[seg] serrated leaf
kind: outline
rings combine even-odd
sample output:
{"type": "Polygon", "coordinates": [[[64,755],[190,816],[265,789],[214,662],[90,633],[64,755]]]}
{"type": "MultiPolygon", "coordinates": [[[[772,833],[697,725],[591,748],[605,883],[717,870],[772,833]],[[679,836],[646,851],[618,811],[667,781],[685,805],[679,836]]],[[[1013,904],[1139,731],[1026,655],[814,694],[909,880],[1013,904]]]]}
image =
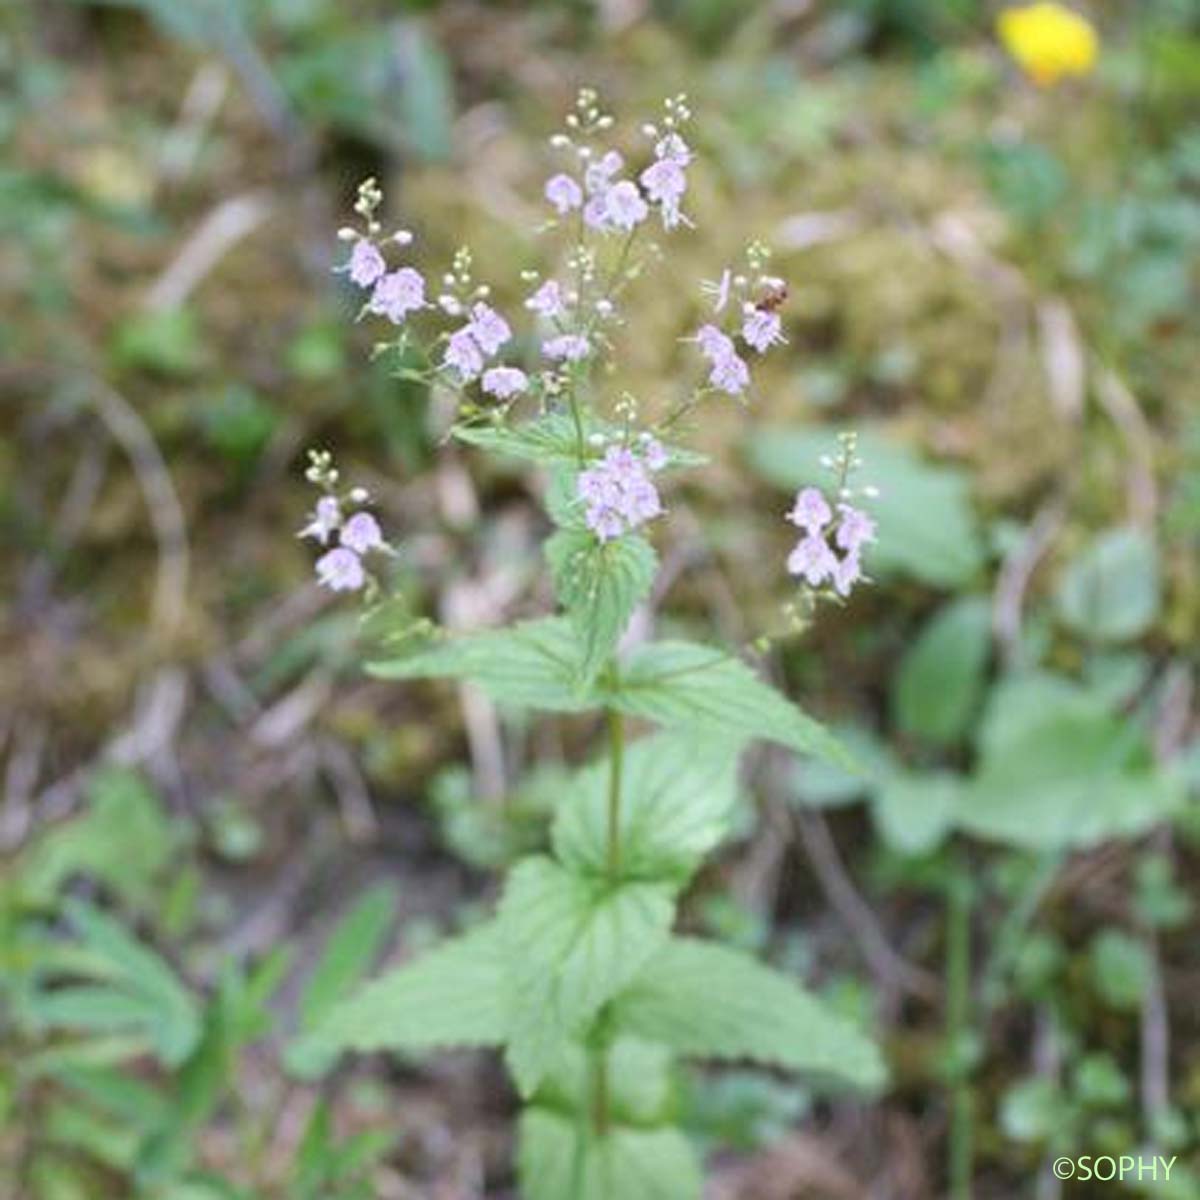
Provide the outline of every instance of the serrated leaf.
{"type": "Polygon", "coordinates": [[[448,1045],[479,1046],[500,1044],[507,1037],[509,1012],[506,972],[507,944],[494,921],[447,942],[409,964],[383,975],[351,998],[338,1004],[316,1030],[303,1041],[327,1050],[419,1050],[448,1045]]]}
{"type": "MultiPolygon", "coordinates": [[[[684,882],[705,855],[726,833],[736,800],[738,748],[735,744],[683,734],[663,734],[635,742],[626,752],[622,773],[618,836],[620,870],[623,878],[684,882]]],[[[608,809],[610,766],[606,759],[580,772],[571,790],[570,800],[559,807],[552,832],[555,854],[566,866],[600,875],[608,869],[608,809]]]]}
{"type": "Polygon", "coordinates": [[[580,1123],[535,1105],[522,1114],[519,1130],[519,1169],[523,1200],[698,1200],[702,1186],[701,1172],[690,1143],[679,1130],[668,1128],[647,1130],[616,1126],[600,1137],[591,1135],[580,1123]]]}
{"type": "Polygon", "coordinates": [[[963,597],[943,607],[924,628],[903,657],[894,680],[891,699],[897,727],[906,734],[939,746],[953,744],[967,731],[980,700],[989,653],[991,617],[990,603],[982,597],[963,597]]]}
{"type": "MultiPolygon", "coordinates": [[[[314,1029],[369,968],[381,949],[395,912],[396,892],[390,884],[380,884],[366,893],[329,935],[324,951],[310,975],[300,998],[299,1010],[301,1031],[314,1029]]],[[[333,1057],[316,1051],[300,1042],[289,1047],[286,1056],[288,1068],[302,1078],[316,1078],[332,1065],[333,1057]]]]}
{"type": "Polygon", "coordinates": [[[877,1048],[850,1023],[783,974],[723,945],[690,939],[673,939],[655,956],[629,988],[612,1005],[614,1027],[626,1034],[662,1043],[683,1054],[716,1059],[749,1060],[776,1065],[866,1088],[878,1088],[887,1074],[877,1048]]]}
{"type": "Polygon", "coordinates": [[[640,647],[622,668],[617,683],[604,690],[604,702],[628,714],[729,741],[768,740],[853,771],[856,765],[832,734],[758,677],[740,659],[719,650],[690,642],[664,641],[640,647]]]}
{"type": "Polygon", "coordinates": [[[1057,593],[1058,612],[1063,622],[1080,635],[1090,639],[1112,642],[1125,641],[1138,637],[1153,625],[1160,606],[1160,570],[1158,552],[1154,541],[1146,532],[1133,528],[1111,530],[1099,536],[1067,569],[1057,593]]]}
{"type": "Polygon", "coordinates": [[[448,635],[428,648],[400,658],[369,663],[369,673],[387,679],[460,678],[476,682],[501,704],[559,712],[576,712],[594,706],[595,701],[577,688],[579,652],[578,642],[569,622],[562,618],[548,618],[519,624],[510,628],[459,635],[448,635]]]}
{"type": "Polygon", "coordinates": [[[502,899],[498,920],[510,950],[513,1026],[508,1047],[508,1061],[522,1094],[530,1095],[549,1071],[562,1064],[571,1042],[607,1001],[629,983],[650,957],[666,942],[674,912],[671,887],[655,883],[623,883],[614,887],[606,882],[583,878],[545,857],[525,859],[512,871],[502,899]]]}
{"type": "Polygon", "coordinates": [[[657,568],[657,554],[642,536],[631,534],[605,542],[599,541],[589,530],[561,528],[546,542],[545,551],[559,601],[566,611],[579,644],[578,672],[581,684],[588,685],[611,658],[637,604],[648,594],[657,568]]]}
{"type": "MultiPolygon", "coordinates": [[[[878,487],[882,498],[872,511],[877,523],[877,540],[865,554],[867,570],[876,573],[898,571],[935,586],[952,588],[969,582],[983,564],[984,552],[970,500],[968,476],[957,468],[928,463],[911,450],[876,431],[866,431],[859,437],[858,452],[863,462],[862,479],[878,487]]],[[[767,481],[788,491],[819,482],[828,475],[821,465],[822,456],[836,455],[838,433],[831,429],[802,430],[785,428],[764,428],[753,433],[747,448],[751,465],[767,481]]]]}
{"type": "MultiPolygon", "coordinates": [[[[456,439],[495,453],[541,463],[578,462],[579,440],[576,428],[571,418],[566,414],[551,413],[523,423],[510,425],[472,424],[455,425],[452,432],[456,439]]],[[[584,430],[586,444],[587,426],[584,430]]]]}

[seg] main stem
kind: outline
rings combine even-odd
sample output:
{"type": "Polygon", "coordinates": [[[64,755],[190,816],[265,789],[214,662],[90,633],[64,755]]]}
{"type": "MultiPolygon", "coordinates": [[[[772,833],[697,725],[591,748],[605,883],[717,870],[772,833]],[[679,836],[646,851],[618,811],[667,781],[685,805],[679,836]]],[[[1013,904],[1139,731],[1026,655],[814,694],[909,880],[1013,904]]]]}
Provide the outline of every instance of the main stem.
{"type": "Polygon", "coordinates": [[[970,940],[972,900],[971,883],[961,859],[949,883],[947,902],[947,965],[946,969],[947,1015],[946,1034],[951,1056],[949,1155],[950,1194],[953,1200],[971,1200],[972,1188],[974,1141],[974,1108],[971,1084],[971,1066],[969,1062],[971,949],[970,940]]]}
{"type": "Polygon", "coordinates": [[[620,814],[624,745],[624,728],[622,715],[618,711],[610,709],[607,713],[609,740],[609,779],[607,813],[607,867],[610,881],[615,883],[619,877],[621,862],[620,839],[620,814]]]}

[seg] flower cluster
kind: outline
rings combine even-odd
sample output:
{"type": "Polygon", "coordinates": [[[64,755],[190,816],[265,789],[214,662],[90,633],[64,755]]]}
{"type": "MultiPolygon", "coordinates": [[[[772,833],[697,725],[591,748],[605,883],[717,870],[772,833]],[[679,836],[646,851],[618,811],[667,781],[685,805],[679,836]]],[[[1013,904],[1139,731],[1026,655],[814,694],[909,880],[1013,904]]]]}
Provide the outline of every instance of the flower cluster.
{"type": "Polygon", "coordinates": [[[350,257],[343,269],[358,288],[371,289],[366,305],[366,311],[386,317],[392,324],[402,325],[409,314],[426,307],[425,280],[416,269],[406,266],[390,271],[382,248],[388,242],[401,246],[409,246],[414,239],[410,231],[400,229],[386,239],[381,237],[382,228],[375,214],[384,196],[374,179],[368,179],[359,187],[355,210],[365,224],[364,231],[348,226],[339,231],[339,239],[352,243],[350,257]]]}
{"type": "MultiPolygon", "coordinates": [[[[849,502],[856,496],[849,484],[850,474],[861,465],[856,453],[856,439],[851,433],[840,437],[840,455],[823,460],[825,466],[838,476],[835,502],[832,506],[820,488],[810,485],[799,491],[787,518],[803,532],[787,560],[788,572],[802,579],[811,590],[831,585],[838,596],[847,597],[857,582],[864,580],[861,559],[863,548],[875,541],[876,525],[871,516],[849,502]]],[[[863,495],[877,495],[873,488],[860,489],[863,495]]]]}
{"type": "Polygon", "coordinates": [[[759,354],[765,354],[773,345],[785,342],[779,310],[788,293],[783,280],[764,271],[769,252],[761,244],[753,243],[747,251],[749,272],[736,274],[727,267],[717,281],[704,283],[702,290],[713,298],[713,310],[716,321],[703,324],[693,337],[709,367],[707,383],[710,388],[733,397],[740,397],[749,386],[750,374],[747,362],[739,352],[735,339],[738,335],[745,344],[759,354]],[[722,326],[727,311],[737,314],[728,332],[722,326]]]}
{"type": "Polygon", "coordinates": [[[580,209],[584,225],[599,232],[633,232],[657,207],[664,229],[688,222],[680,207],[687,188],[687,169],[692,159],[691,149],[679,131],[691,117],[684,94],[666,100],[661,123],[643,125],[643,134],[653,142],[654,161],[632,179],[621,176],[626,160],[615,148],[598,153],[592,138],[611,129],[613,118],[600,110],[594,90],[581,88],[575,111],[567,116],[567,130],[551,139],[554,148],[573,153],[577,164],[572,172],[558,172],[545,183],[544,196],[560,219],[580,209]]]}
{"type": "Polygon", "coordinates": [[[663,511],[658,491],[649,475],[667,465],[667,455],[663,446],[651,436],[643,434],[635,449],[628,446],[611,446],[599,462],[579,474],[576,485],[578,498],[584,503],[587,527],[602,541],[612,540],[660,515],[663,511]]]}
{"type": "Polygon", "coordinates": [[[314,539],[321,547],[331,546],[316,562],[315,569],[319,583],[333,591],[359,591],[373,582],[363,560],[369,553],[390,552],[376,518],[360,508],[370,499],[364,488],[353,488],[343,499],[336,491],[339,475],[328,452],[310,450],[306,479],[323,489],[308,523],[296,536],[314,539]]]}
{"type": "Polygon", "coordinates": [[[1029,77],[1040,86],[1052,86],[1065,77],[1086,75],[1092,70],[1098,54],[1098,39],[1095,29],[1085,17],[1060,3],[1041,1],[1004,10],[998,17],[997,26],[1001,40],[1029,77]]]}

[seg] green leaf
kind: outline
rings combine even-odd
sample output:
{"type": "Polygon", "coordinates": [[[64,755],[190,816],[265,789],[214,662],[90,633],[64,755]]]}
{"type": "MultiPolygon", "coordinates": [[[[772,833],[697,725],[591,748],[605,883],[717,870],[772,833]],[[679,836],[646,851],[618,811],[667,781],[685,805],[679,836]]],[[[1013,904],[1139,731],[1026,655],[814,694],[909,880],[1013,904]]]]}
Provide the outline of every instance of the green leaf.
{"type": "Polygon", "coordinates": [[[502,1044],[508,1033],[508,989],[506,983],[507,942],[494,921],[447,942],[412,963],[388,973],[366,986],[361,992],[337,1005],[317,1029],[300,1043],[317,1045],[323,1051],[395,1049],[409,1051],[449,1045],[478,1046],[502,1044]]]}
{"type": "Polygon", "coordinates": [[[723,945],[689,939],[672,939],[613,1005],[613,1025],[623,1033],[662,1043],[683,1054],[709,1058],[747,1060],[776,1065],[869,1089],[882,1085],[887,1074],[877,1048],[852,1025],[783,974],[723,945]]]}
{"type": "Polygon", "coordinates": [[[727,741],[763,738],[853,771],[855,764],[833,736],[773,688],[759,679],[744,662],[727,653],[692,642],[664,641],[640,647],[622,669],[619,680],[603,697],[607,703],[625,713],[727,741]]]}
{"type": "Polygon", "coordinates": [[[1143,530],[1127,528],[1111,530],[1099,536],[1067,569],[1057,593],[1058,612],[1064,623],[1081,636],[1098,641],[1116,642],[1138,638],[1153,625],[1160,607],[1160,568],[1157,548],[1152,538],[1143,530]]]}
{"type": "MultiPolygon", "coordinates": [[[[369,890],[329,935],[324,952],[314,968],[300,998],[300,1029],[308,1031],[318,1026],[334,1006],[365,973],[380,952],[395,913],[396,895],[394,887],[385,883],[369,890]]],[[[333,1063],[334,1055],[314,1052],[312,1046],[299,1041],[288,1048],[285,1061],[292,1072],[302,1078],[314,1078],[324,1073],[333,1063]]]]}
{"type": "Polygon", "coordinates": [[[81,817],[49,829],[33,846],[20,870],[20,888],[27,904],[51,904],[58,890],[72,875],[90,875],[126,900],[139,904],[148,901],[154,880],[166,866],[174,849],[174,833],[157,797],[135,773],[117,769],[101,771],[88,786],[89,809],[81,817]],[[136,858],[130,858],[129,845],[138,846],[136,858]]]}
{"type": "Polygon", "coordinates": [[[1139,836],[1175,812],[1185,802],[1184,784],[1172,774],[1154,767],[1144,736],[1129,720],[1109,714],[1100,700],[1069,681],[1047,674],[1033,674],[1004,681],[995,688],[982,726],[980,763],[962,802],[958,823],[967,832],[1023,847],[1038,849],[1063,849],[1093,845],[1109,838],[1139,836]]]}
{"type": "Polygon", "coordinates": [[[675,1128],[644,1130],[617,1126],[598,1138],[582,1131],[587,1126],[535,1105],[522,1114],[519,1130],[519,1169],[523,1200],[700,1200],[702,1181],[696,1157],[686,1137],[675,1128]]]}
{"type": "MultiPolygon", "coordinates": [[[[629,879],[664,880],[677,884],[685,882],[702,858],[726,833],[736,800],[738,747],[723,741],[678,734],[663,734],[635,742],[624,755],[619,813],[619,858],[622,877],[629,879]]],[[[606,759],[583,770],[571,788],[571,800],[559,806],[553,830],[553,844],[557,857],[571,869],[600,874],[608,870],[608,809],[610,770],[606,759]]]]}
{"type": "Polygon", "coordinates": [[[43,1019],[97,1029],[84,1010],[91,1004],[95,1012],[107,1014],[109,1030],[141,1024],[161,1061],[170,1066],[179,1066],[199,1042],[201,1030],[200,1017],[194,1000],[162,958],[131,936],[120,924],[86,904],[72,900],[66,907],[71,922],[79,932],[96,968],[95,973],[105,984],[99,987],[81,985],[49,993],[37,1004],[43,1019]],[[122,1023],[117,1018],[122,1011],[128,1019],[122,1023]]]}
{"type": "MultiPolygon", "coordinates": [[[[578,464],[578,437],[574,422],[566,414],[550,413],[536,419],[513,425],[489,424],[461,424],[453,426],[452,433],[456,439],[497,454],[543,463],[567,462],[578,464]]],[[[589,428],[585,426],[585,439],[589,428]]]]}
{"type": "Polygon", "coordinates": [[[936,848],[950,832],[962,806],[965,783],[960,777],[950,772],[934,772],[920,773],[898,772],[886,779],[872,797],[873,815],[881,833],[890,846],[905,854],[925,854],[936,848]]]}
{"type": "Polygon", "coordinates": [[[578,669],[582,686],[590,684],[612,656],[637,604],[648,594],[657,568],[657,555],[644,537],[632,534],[602,543],[588,530],[560,529],[546,542],[545,551],[559,601],[566,610],[580,647],[578,669]]]}
{"type": "Polygon", "coordinates": [[[393,69],[399,85],[398,100],[402,131],[406,143],[419,157],[432,161],[443,161],[449,157],[452,147],[452,128],[455,112],[452,77],[448,59],[437,41],[417,21],[405,20],[397,23],[392,34],[393,69]]]}
{"type": "Polygon", "coordinates": [[[546,1074],[561,1065],[572,1043],[607,1001],[624,988],[656,951],[666,943],[674,913],[671,887],[662,884],[626,883],[616,886],[580,877],[547,858],[537,857],[524,860],[511,872],[500,907],[499,922],[509,947],[513,1026],[506,1056],[521,1093],[531,1095],[546,1074]]]}
{"type": "MultiPolygon", "coordinates": [[[[932,465],[880,432],[868,431],[859,438],[859,455],[864,463],[861,479],[878,487],[882,497],[871,511],[877,522],[878,541],[865,553],[867,569],[882,574],[896,571],[937,587],[952,588],[968,583],[982,567],[984,553],[969,495],[969,478],[958,468],[932,465]]],[[[821,457],[837,453],[837,432],[829,429],[804,430],[768,427],[755,432],[747,443],[751,466],[767,481],[790,492],[808,484],[819,484],[829,475],[820,464],[821,457]]]]}
{"type": "MultiPolygon", "coordinates": [[[[631,1038],[619,1038],[601,1051],[606,1058],[608,1112],[615,1123],[645,1125],[662,1123],[670,1119],[674,1092],[671,1052],[662,1045],[631,1038]]],[[[584,1119],[591,1119],[594,1111],[597,1061],[597,1051],[581,1043],[574,1043],[563,1057],[561,1066],[546,1078],[532,1102],[560,1112],[568,1112],[584,1119]]]]}
{"type": "Polygon", "coordinates": [[[939,746],[953,744],[965,734],[973,718],[982,693],[990,643],[990,604],[982,597],[963,597],[940,609],[902,658],[892,689],[892,703],[897,725],[902,732],[939,746]]]}
{"type": "Polygon", "coordinates": [[[475,681],[501,704],[560,712],[578,712],[593,706],[596,702],[577,687],[579,655],[578,642],[569,622],[561,618],[548,618],[519,624],[510,628],[459,635],[448,635],[432,646],[403,657],[368,664],[369,672],[384,679],[459,678],[475,681]]]}

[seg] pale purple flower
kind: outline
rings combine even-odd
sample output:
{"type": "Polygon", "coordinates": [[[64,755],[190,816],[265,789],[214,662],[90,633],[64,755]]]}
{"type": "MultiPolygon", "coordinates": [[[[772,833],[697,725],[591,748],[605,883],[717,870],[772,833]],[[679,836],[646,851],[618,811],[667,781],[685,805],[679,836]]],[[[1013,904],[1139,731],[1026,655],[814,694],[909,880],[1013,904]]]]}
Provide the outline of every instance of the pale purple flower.
{"type": "Polygon", "coordinates": [[[323,545],[327,544],[332,534],[341,524],[342,516],[338,499],[330,494],[318,499],[308,524],[296,535],[301,538],[313,538],[323,545]]]}
{"type": "Polygon", "coordinates": [[[589,164],[585,172],[585,187],[589,195],[607,192],[613,178],[622,168],[624,161],[619,152],[611,149],[599,159],[589,164]]]}
{"type": "Polygon", "coordinates": [[[591,196],[583,210],[583,220],[588,227],[598,231],[603,231],[609,228],[610,222],[607,204],[607,192],[600,192],[591,196]]]}
{"type": "Polygon", "coordinates": [[[369,287],[386,273],[386,262],[378,248],[367,238],[358,238],[354,244],[346,268],[352,281],[360,287],[369,287]]]}
{"type": "Polygon", "coordinates": [[[787,519],[810,534],[816,535],[822,531],[832,518],[832,511],[822,492],[817,487],[809,486],[798,491],[792,510],[787,515],[787,519]]]}
{"type": "Polygon", "coordinates": [[[513,367],[502,366],[489,369],[483,375],[481,385],[485,392],[502,400],[524,392],[528,386],[528,377],[522,370],[513,367]]]}
{"type": "Polygon", "coordinates": [[[839,504],[840,518],[835,537],[836,545],[856,557],[863,546],[874,542],[876,533],[876,525],[873,519],[862,511],[848,504],[839,504]]]}
{"type": "Polygon", "coordinates": [[[857,552],[850,552],[832,567],[831,575],[835,588],[842,597],[848,596],[855,583],[864,578],[861,572],[859,556],[857,552]]]}
{"type": "Polygon", "coordinates": [[[481,302],[475,304],[471,311],[470,331],[481,351],[488,356],[494,355],[512,336],[511,330],[504,318],[488,305],[481,302]]]}
{"type": "Polygon", "coordinates": [[[477,377],[484,367],[485,359],[473,334],[473,325],[466,325],[450,335],[443,359],[443,366],[454,369],[458,374],[460,381],[466,382],[477,377]]]}
{"type": "Polygon", "coordinates": [[[780,317],[778,313],[751,306],[747,310],[741,332],[743,339],[759,353],[764,353],[771,345],[785,341],[782,331],[780,317]]]}
{"type": "Polygon", "coordinates": [[[644,435],[642,441],[642,449],[646,466],[652,471],[657,471],[665,467],[669,461],[669,457],[661,442],[649,435],[644,435]]]}
{"type": "Polygon", "coordinates": [[[788,557],[787,566],[789,573],[804,578],[810,586],[817,587],[828,577],[832,576],[839,566],[838,560],[821,535],[810,533],[798,542],[788,557]]]}
{"type": "Polygon", "coordinates": [[[583,193],[577,181],[568,175],[559,173],[547,181],[544,191],[545,197],[555,209],[559,216],[563,216],[579,207],[583,200],[583,193]]]}
{"type": "Polygon", "coordinates": [[[546,280],[525,302],[525,307],[549,319],[553,319],[563,316],[566,311],[566,305],[560,284],[554,280],[546,280]]]}
{"type": "Polygon", "coordinates": [[[703,292],[713,297],[713,311],[719,313],[723,311],[727,304],[729,299],[732,280],[732,271],[727,267],[716,282],[704,281],[701,286],[703,292]]]}
{"type": "Polygon", "coordinates": [[[590,344],[586,335],[574,334],[564,334],[546,341],[543,345],[543,353],[549,358],[574,362],[586,358],[590,352],[590,344]]]}
{"type": "Polygon", "coordinates": [[[385,544],[377,521],[370,513],[358,512],[347,520],[340,533],[340,544],[361,555],[375,549],[383,548],[385,544]]]}
{"type": "Polygon", "coordinates": [[[709,377],[709,382],[711,386],[731,396],[740,396],[749,385],[750,379],[748,365],[735,353],[730,352],[714,361],[709,377]]]}
{"type": "Polygon", "coordinates": [[[353,550],[343,546],[331,550],[318,559],[315,568],[319,583],[333,591],[356,591],[362,588],[366,581],[366,573],[359,557],[353,550]]]}
{"type": "Polygon", "coordinates": [[[707,359],[713,363],[735,353],[735,347],[733,342],[722,330],[711,324],[705,324],[697,330],[694,339],[707,359]]]}
{"type": "Polygon", "coordinates": [[[663,223],[666,228],[672,228],[681,221],[680,202],[686,190],[687,182],[683,167],[673,159],[658,159],[643,171],[639,178],[651,200],[660,205],[663,223]]]}
{"type": "Polygon", "coordinates": [[[378,279],[368,304],[368,310],[386,317],[395,324],[401,324],[409,313],[425,306],[424,279],[414,268],[404,267],[392,273],[384,275],[378,279]]]}
{"type": "Polygon", "coordinates": [[[616,509],[603,506],[597,506],[588,509],[586,516],[586,523],[600,541],[604,542],[615,539],[625,532],[625,524],[620,513],[616,509]]]}
{"type": "Polygon", "coordinates": [[[614,227],[626,231],[632,230],[646,218],[649,210],[635,184],[627,180],[623,180],[612,186],[605,194],[605,211],[608,222],[614,227]]]}
{"type": "Polygon", "coordinates": [[[655,155],[658,160],[671,162],[682,168],[687,167],[692,160],[692,151],[681,135],[676,132],[670,132],[655,145],[655,155]]]}

